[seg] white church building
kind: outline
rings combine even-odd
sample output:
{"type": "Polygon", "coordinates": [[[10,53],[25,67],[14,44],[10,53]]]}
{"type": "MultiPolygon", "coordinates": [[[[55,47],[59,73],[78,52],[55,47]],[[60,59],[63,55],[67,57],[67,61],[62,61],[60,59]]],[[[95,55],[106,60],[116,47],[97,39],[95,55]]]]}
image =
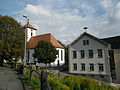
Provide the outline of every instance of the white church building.
{"type": "MultiPolygon", "coordinates": [[[[37,29],[35,28],[30,24],[26,24],[25,26],[27,35],[27,43],[28,41],[27,46],[28,50],[27,51],[27,63],[34,63],[34,61],[38,61],[33,57],[34,51],[34,49],[36,45],[37,45],[39,41],[44,40],[48,41],[52,43],[52,45],[56,47],[56,50],[58,50],[58,54],[56,60],[52,63],[51,64],[52,66],[63,65],[65,62],[65,52],[64,48],[55,38],[51,33],[44,34],[40,35],[36,35],[36,33],[37,29]]],[[[42,66],[45,64],[40,63],[36,63],[37,66],[42,66]]]]}

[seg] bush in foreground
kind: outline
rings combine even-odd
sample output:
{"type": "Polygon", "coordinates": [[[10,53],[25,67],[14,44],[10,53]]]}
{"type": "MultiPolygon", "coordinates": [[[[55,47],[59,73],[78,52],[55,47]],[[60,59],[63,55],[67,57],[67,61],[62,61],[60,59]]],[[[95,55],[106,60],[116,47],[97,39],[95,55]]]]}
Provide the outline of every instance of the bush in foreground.
{"type": "Polygon", "coordinates": [[[72,75],[63,74],[65,75],[62,74],[64,73],[56,72],[52,71],[51,73],[50,71],[50,78],[49,82],[50,80],[51,89],[54,90],[120,90],[120,88],[114,87],[110,85],[105,83],[106,82],[99,82],[93,79],[91,79],[84,77],[80,77],[72,75]],[[59,89],[57,89],[62,87],[63,87],[64,84],[68,89],[63,89],[65,88],[59,89]],[[54,89],[55,87],[56,89],[54,89]]]}

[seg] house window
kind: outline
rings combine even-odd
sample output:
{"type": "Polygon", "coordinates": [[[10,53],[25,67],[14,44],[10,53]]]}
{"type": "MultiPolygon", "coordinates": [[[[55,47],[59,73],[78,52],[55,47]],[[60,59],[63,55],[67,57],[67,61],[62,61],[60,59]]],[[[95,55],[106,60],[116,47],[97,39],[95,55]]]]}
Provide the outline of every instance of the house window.
{"type": "Polygon", "coordinates": [[[104,71],[104,69],[103,64],[98,64],[99,68],[99,71],[104,71]]]}
{"type": "Polygon", "coordinates": [[[85,57],[85,53],[84,50],[80,50],[81,58],[84,58],[85,57]]]}
{"type": "Polygon", "coordinates": [[[83,40],[83,45],[89,45],[89,40],[83,40]]]}
{"type": "Polygon", "coordinates": [[[93,58],[93,50],[89,50],[89,58],[93,58]]]}
{"type": "Polygon", "coordinates": [[[73,70],[76,71],[77,69],[77,63],[73,63],[73,70]]]}
{"type": "Polygon", "coordinates": [[[73,51],[73,59],[76,59],[77,57],[77,52],[75,51],[73,51]]]}
{"type": "Polygon", "coordinates": [[[92,62],[90,65],[90,71],[94,71],[94,64],[92,62]]]}
{"type": "Polygon", "coordinates": [[[33,36],[33,31],[32,33],[33,30],[31,28],[31,36],[33,36]]]}
{"type": "Polygon", "coordinates": [[[61,61],[63,61],[63,51],[61,49],[61,61]]]}
{"type": "Polygon", "coordinates": [[[84,71],[85,71],[85,63],[81,63],[81,70],[84,71]]]}
{"type": "Polygon", "coordinates": [[[103,49],[98,49],[98,58],[102,58],[103,57],[102,50],[103,49]]]}
{"type": "Polygon", "coordinates": [[[57,50],[58,52],[58,59],[59,57],[59,50],[57,50]]]}

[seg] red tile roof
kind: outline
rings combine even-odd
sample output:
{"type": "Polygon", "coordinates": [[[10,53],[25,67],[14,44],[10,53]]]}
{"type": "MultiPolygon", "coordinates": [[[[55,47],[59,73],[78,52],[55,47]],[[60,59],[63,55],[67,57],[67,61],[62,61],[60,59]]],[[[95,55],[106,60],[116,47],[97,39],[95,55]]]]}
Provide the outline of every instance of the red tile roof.
{"type": "Polygon", "coordinates": [[[24,25],[25,28],[29,28],[31,29],[38,30],[31,25],[32,24],[28,24],[24,25]]]}
{"type": "Polygon", "coordinates": [[[52,36],[49,32],[48,34],[45,34],[31,37],[28,43],[28,48],[35,48],[35,47],[38,43],[39,41],[44,40],[51,42],[53,46],[55,46],[57,48],[64,48],[53,36],[53,34],[52,36]]]}

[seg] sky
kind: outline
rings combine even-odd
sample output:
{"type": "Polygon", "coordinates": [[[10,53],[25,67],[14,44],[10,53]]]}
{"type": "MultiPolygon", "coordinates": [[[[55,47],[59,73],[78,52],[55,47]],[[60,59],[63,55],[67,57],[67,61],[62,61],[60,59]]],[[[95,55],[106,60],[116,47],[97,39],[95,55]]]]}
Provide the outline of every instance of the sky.
{"type": "Polygon", "coordinates": [[[28,16],[30,20],[30,24],[32,24],[35,28],[39,29],[37,31],[37,35],[41,34],[50,33],[58,40],[59,40],[66,45],[70,43],[81,34],[84,32],[84,27],[88,27],[87,32],[99,38],[104,38],[109,37],[116,36],[120,35],[120,1],[118,0],[1,0],[0,5],[0,14],[3,15],[7,15],[15,18],[19,22],[23,25],[26,24],[26,19],[21,16],[25,15],[28,16]]]}

